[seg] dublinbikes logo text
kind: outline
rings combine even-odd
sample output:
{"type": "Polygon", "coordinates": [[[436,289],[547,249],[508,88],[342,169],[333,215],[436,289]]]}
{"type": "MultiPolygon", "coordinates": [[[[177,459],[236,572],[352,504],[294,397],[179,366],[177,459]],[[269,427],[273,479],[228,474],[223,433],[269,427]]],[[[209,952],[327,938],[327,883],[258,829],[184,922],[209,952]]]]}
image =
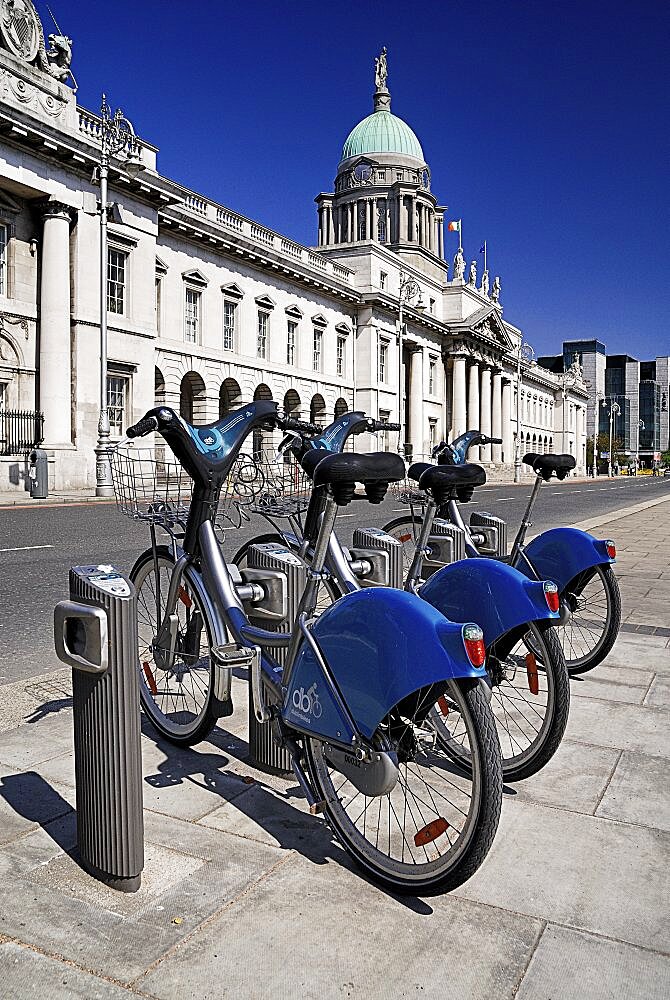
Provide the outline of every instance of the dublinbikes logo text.
{"type": "Polygon", "coordinates": [[[292,705],[293,713],[303,721],[309,725],[312,721],[320,718],[322,713],[322,708],[316,688],[316,683],[314,683],[305,691],[304,686],[294,690],[292,697],[292,705]]]}

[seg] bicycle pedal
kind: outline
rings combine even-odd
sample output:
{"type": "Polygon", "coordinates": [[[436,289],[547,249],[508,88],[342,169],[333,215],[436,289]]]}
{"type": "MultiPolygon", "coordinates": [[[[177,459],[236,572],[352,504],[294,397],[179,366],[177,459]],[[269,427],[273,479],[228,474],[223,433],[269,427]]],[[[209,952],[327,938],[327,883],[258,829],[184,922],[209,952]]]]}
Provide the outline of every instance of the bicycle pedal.
{"type": "Polygon", "coordinates": [[[219,665],[227,667],[250,667],[255,657],[255,650],[235,643],[213,646],[210,651],[212,657],[219,665]]]}

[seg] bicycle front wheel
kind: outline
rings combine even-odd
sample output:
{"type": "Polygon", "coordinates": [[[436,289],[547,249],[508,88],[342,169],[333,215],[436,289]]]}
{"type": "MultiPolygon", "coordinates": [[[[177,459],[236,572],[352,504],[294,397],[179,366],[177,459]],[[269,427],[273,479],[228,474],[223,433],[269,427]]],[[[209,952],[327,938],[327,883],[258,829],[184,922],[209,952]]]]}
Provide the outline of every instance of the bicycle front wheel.
{"type": "Polygon", "coordinates": [[[210,650],[212,632],[196,576],[187,568],[180,584],[175,607],[171,609],[172,624],[166,623],[167,601],[174,560],[169,547],[158,546],[155,560],[152,548],[140,555],[129,576],[137,588],[139,674],[141,703],[146,715],[160,735],[175,745],[190,746],[205,739],[217,722],[213,707],[214,678],[210,650]]]}
{"type": "Polygon", "coordinates": [[[562,648],[569,674],[576,675],[592,669],[604,660],[611,650],[616,640],[621,622],[621,598],[615,574],[609,564],[594,566],[579,574],[569,582],[560,595],[568,616],[565,624],[557,626],[555,630],[562,648]]]}
{"type": "Polygon", "coordinates": [[[404,699],[389,712],[374,735],[376,744],[397,754],[399,771],[395,786],[385,795],[366,795],[329,761],[327,745],[310,737],[305,740],[309,772],[315,788],[325,803],[326,816],[345,849],[369,875],[396,893],[432,893],[448,891],[464,883],[481,865],[493,841],[499,819],[502,797],[502,778],[499,746],[490,709],[477,681],[450,681],[444,694],[454,715],[460,717],[468,747],[470,767],[461,769],[445,752],[426,720],[429,706],[425,703],[435,696],[432,689],[404,699]]]}
{"type": "Polygon", "coordinates": [[[403,580],[407,577],[414,556],[422,525],[422,520],[419,516],[403,515],[392,520],[383,526],[382,530],[389,534],[403,546],[403,580]]]}

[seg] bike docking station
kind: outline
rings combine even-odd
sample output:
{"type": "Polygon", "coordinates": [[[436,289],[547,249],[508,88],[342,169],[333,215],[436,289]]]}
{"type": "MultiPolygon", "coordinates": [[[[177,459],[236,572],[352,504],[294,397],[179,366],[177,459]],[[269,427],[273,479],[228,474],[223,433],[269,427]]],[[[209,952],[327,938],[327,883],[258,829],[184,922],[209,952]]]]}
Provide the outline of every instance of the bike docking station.
{"type": "Polygon", "coordinates": [[[76,794],[77,840],[80,864],[88,873],[117,891],[134,892],[140,888],[144,857],[139,685],[137,671],[137,598],[134,584],[110,565],[72,567],[69,574],[70,600],[57,603],[54,612],[54,638],[57,657],[73,669],[73,712],[76,794]]]}

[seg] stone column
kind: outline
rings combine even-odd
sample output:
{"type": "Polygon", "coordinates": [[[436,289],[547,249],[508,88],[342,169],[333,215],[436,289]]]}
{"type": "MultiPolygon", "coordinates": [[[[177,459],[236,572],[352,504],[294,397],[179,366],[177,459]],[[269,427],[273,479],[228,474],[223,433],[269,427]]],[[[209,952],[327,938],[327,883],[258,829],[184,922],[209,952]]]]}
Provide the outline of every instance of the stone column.
{"type": "MultiPolygon", "coordinates": [[[[502,437],[502,371],[494,371],[492,383],[492,426],[491,435],[498,438],[502,437]]],[[[492,461],[496,464],[500,464],[502,460],[502,447],[499,443],[492,445],[492,461]]]]}
{"type": "Polygon", "coordinates": [[[423,348],[417,348],[412,351],[410,358],[409,414],[409,439],[413,447],[413,454],[417,456],[423,453],[423,436],[424,432],[423,417],[423,364],[424,352],[423,348]]]}
{"type": "Polygon", "coordinates": [[[455,355],[453,359],[452,384],[452,440],[465,432],[466,428],[466,359],[464,355],[455,355]]]}
{"type": "Polygon", "coordinates": [[[439,257],[444,260],[444,234],[443,217],[440,217],[438,225],[439,252],[439,257]]]}
{"type": "MultiPolygon", "coordinates": [[[[60,202],[49,202],[43,211],[42,264],[40,294],[40,325],[39,390],[40,408],[44,414],[44,433],[46,447],[70,447],[72,439],[71,418],[72,399],[71,394],[70,265],[69,230],[72,210],[60,202]]],[[[99,373],[93,373],[96,387],[100,380],[99,373]]]]}
{"type": "Polygon", "coordinates": [[[366,239],[370,240],[373,239],[372,230],[372,204],[371,199],[367,198],[365,200],[365,225],[366,239]]]}
{"type": "Polygon", "coordinates": [[[333,235],[333,228],[332,205],[328,205],[326,208],[326,243],[330,245],[333,241],[332,237],[333,235]]]}
{"type": "Polygon", "coordinates": [[[323,231],[324,227],[324,214],[323,207],[321,204],[318,209],[318,245],[320,246],[324,245],[324,235],[323,231]]]}
{"type": "MultiPolygon", "coordinates": [[[[482,434],[489,436],[491,435],[491,368],[488,366],[484,366],[481,371],[480,417],[480,424],[479,428],[482,434]]],[[[480,451],[481,461],[486,462],[491,462],[491,445],[483,445],[480,451]]]]}
{"type": "Polygon", "coordinates": [[[583,430],[583,409],[580,405],[575,407],[575,446],[574,453],[577,463],[576,472],[584,472],[583,465],[583,444],[582,440],[583,430]]]}
{"type": "Polygon", "coordinates": [[[512,420],[512,385],[510,380],[504,379],[502,386],[502,435],[503,439],[502,454],[502,461],[505,463],[513,463],[514,459],[513,433],[512,420]]]}
{"type": "MultiPolygon", "coordinates": [[[[467,430],[475,429],[479,426],[480,418],[479,370],[479,366],[475,361],[469,368],[469,385],[467,415],[467,430]]],[[[480,457],[480,451],[479,446],[469,448],[468,457],[470,461],[478,461],[480,457]]]]}

